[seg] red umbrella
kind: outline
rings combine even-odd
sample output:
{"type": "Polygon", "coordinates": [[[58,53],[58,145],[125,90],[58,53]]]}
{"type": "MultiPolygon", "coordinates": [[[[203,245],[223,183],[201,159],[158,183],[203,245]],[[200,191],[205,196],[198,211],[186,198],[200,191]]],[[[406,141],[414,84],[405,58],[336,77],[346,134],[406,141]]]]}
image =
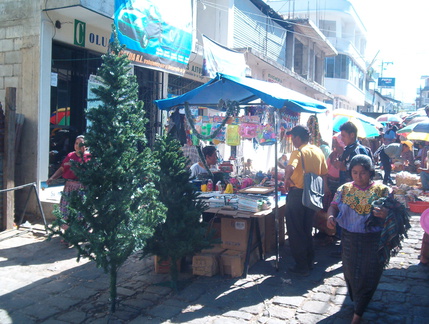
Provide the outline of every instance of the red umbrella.
{"type": "Polygon", "coordinates": [[[381,123],[402,123],[402,118],[395,114],[383,114],[376,118],[377,121],[381,123]]]}
{"type": "Polygon", "coordinates": [[[50,119],[50,123],[52,124],[59,125],[63,125],[67,126],[70,125],[70,108],[68,107],[66,108],[61,108],[57,110],[51,115],[50,119]]]}

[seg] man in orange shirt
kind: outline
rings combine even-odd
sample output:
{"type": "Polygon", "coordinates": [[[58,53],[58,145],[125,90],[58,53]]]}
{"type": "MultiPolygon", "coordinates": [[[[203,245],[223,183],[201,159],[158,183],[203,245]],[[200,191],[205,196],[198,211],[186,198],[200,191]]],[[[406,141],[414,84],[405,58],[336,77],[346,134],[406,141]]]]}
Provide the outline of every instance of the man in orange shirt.
{"type": "Polygon", "coordinates": [[[308,128],[303,126],[298,125],[285,134],[292,136],[292,143],[297,149],[292,152],[288,163],[285,169],[285,186],[288,191],[286,206],[286,222],[290,248],[293,257],[295,261],[295,266],[288,269],[291,273],[303,276],[308,276],[314,264],[314,253],[312,233],[313,219],[315,211],[307,207],[302,204],[302,199],[304,183],[304,173],[302,163],[304,158],[305,172],[312,173],[323,176],[325,185],[327,188],[326,176],[328,172],[325,158],[323,152],[316,146],[308,143],[310,134],[308,128]]]}

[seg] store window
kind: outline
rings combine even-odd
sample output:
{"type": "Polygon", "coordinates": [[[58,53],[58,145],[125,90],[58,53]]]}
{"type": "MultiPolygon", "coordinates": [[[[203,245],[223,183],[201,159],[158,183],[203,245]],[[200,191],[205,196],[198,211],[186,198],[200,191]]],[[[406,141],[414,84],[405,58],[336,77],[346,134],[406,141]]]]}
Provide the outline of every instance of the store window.
{"type": "Polygon", "coordinates": [[[87,105],[87,95],[88,79],[91,74],[95,75],[102,62],[100,54],[54,42],[52,50],[52,78],[54,81],[51,86],[51,98],[50,113],[50,126],[49,168],[49,177],[57,170],[65,156],[73,150],[74,140],[76,136],[85,132],[86,126],[85,110],[87,105]]]}
{"type": "Polygon", "coordinates": [[[188,92],[202,85],[202,83],[200,82],[189,79],[184,78],[176,75],[171,74],[169,75],[168,90],[168,94],[178,96],[188,92]]]}

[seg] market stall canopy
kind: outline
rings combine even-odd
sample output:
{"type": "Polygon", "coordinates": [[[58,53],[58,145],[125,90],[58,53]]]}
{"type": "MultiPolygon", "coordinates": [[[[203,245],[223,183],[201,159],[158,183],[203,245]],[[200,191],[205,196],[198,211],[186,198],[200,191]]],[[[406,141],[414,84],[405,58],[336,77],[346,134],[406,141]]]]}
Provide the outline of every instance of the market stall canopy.
{"type": "Polygon", "coordinates": [[[158,100],[154,100],[160,110],[168,110],[174,107],[184,105],[186,101],[190,105],[208,106],[215,105],[221,100],[225,100],[235,101],[241,104],[248,104],[255,100],[260,99],[266,104],[279,109],[285,107],[292,111],[299,112],[319,113],[327,110],[326,105],[322,102],[316,100],[297,92],[286,88],[278,84],[249,78],[237,77],[218,73],[215,78],[197,88],[177,97],[158,100]]]}

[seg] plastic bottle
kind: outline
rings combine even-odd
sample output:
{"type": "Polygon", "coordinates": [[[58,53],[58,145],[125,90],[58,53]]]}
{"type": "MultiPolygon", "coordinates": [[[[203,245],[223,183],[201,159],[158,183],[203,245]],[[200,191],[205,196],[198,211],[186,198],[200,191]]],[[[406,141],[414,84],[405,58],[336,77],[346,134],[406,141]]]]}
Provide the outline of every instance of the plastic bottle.
{"type": "Polygon", "coordinates": [[[207,183],[207,191],[209,192],[213,191],[213,182],[210,178],[207,183]]]}

